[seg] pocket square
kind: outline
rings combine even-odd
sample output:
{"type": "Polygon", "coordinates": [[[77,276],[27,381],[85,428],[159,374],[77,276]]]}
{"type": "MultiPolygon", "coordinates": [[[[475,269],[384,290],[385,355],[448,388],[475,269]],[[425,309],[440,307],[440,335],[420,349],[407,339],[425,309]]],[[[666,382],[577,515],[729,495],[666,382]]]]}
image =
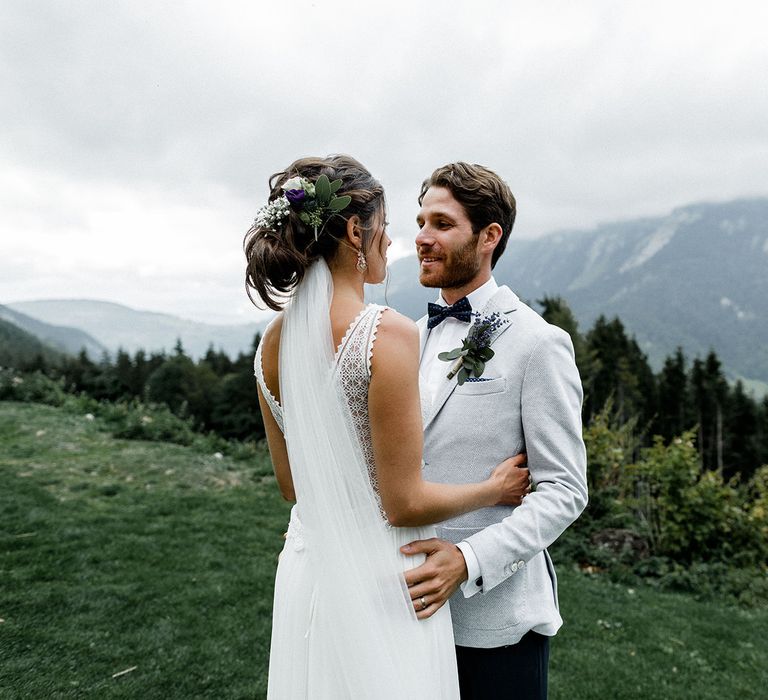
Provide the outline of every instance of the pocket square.
{"type": "Polygon", "coordinates": [[[484,377],[480,376],[482,377],[469,377],[464,381],[467,382],[482,382],[489,381],[494,378],[488,377],[484,377]]]}

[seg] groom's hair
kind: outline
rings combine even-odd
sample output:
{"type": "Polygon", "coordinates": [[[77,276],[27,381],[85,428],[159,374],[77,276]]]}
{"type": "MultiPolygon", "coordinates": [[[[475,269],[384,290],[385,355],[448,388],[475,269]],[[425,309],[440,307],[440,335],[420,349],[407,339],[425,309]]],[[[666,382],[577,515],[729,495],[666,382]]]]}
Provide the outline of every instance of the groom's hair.
{"type": "Polygon", "coordinates": [[[420,206],[429,187],[446,187],[464,208],[471,223],[475,235],[491,223],[498,223],[502,229],[502,235],[493,253],[491,263],[493,268],[504,251],[515,220],[516,212],[516,201],[509,187],[496,173],[481,165],[458,162],[442,166],[434,171],[430,177],[423,182],[418,201],[420,206]]]}

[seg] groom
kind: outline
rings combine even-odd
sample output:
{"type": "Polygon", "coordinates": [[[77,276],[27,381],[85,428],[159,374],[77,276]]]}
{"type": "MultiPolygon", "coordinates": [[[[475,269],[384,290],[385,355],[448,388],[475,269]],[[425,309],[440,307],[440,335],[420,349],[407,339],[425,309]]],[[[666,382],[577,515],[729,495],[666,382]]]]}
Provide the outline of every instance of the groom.
{"type": "Polygon", "coordinates": [[[549,640],[563,623],[558,610],[556,575],[546,548],[577,518],[587,504],[586,457],[581,432],[582,390],[569,335],[544,321],[506,286],[498,286],[491,272],[504,250],[515,219],[516,202],[507,184],[486,167],[458,162],[437,169],[422,185],[416,242],[422,285],[440,289],[436,302],[419,322],[421,338],[421,393],[432,405],[425,412],[424,478],[434,481],[463,483],[484,480],[496,464],[517,453],[526,452],[534,490],[518,507],[493,507],[464,515],[437,526],[440,539],[417,541],[403,547],[405,554],[427,553],[425,563],[405,574],[418,617],[428,618],[450,598],[462,700],[502,698],[546,698],[549,640]],[[484,344],[494,352],[483,368],[467,364],[454,375],[462,360],[444,361],[438,355],[461,347],[473,323],[494,322],[484,344]]]}

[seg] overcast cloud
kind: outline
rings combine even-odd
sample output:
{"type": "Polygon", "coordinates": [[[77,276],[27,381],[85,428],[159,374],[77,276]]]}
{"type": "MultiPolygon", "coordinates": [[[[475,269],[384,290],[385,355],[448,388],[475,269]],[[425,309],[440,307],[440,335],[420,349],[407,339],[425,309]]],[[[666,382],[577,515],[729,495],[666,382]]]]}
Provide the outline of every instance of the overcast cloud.
{"type": "Polygon", "coordinates": [[[585,228],[601,221],[660,214],[693,201],[768,194],[767,4],[763,2],[343,2],[144,2],[3,0],[0,11],[0,303],[39,298],[99,298],[202,320],[254,320],[258,316],[243,292],[242,236],[266,196],[268,176],[300,156],[346,151],[363,161],[387,188],[395,255],[411,251],[419,183],[435,166],[459,159],[487,164],[511,183],[520,210],[514,236],[531,237],[557,229],[585,228]]]}

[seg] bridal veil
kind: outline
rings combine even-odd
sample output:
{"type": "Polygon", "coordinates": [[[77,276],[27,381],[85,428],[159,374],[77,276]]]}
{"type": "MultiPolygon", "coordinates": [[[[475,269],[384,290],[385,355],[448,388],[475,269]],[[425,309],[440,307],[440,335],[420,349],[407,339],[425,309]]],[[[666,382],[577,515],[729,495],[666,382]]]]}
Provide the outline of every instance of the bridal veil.
{"type": "Polygon", "coordinates": [[[315,588],[308,634],[323,642],[313,646],[307,663],[328,676],[324,689],[313,691],[313,700],[348,698],[380,700],[444,697],[440,689],[446,664],[434,664],[434,642],[426,632],[427,623],[417,621],[402,574],[403,560],[397,549],[397,538],[382,517],[348,407],[337,376],[330,312],[333,289],[330,270],[322,258],[310,267],[284,313],[280,347],[280,390],[287,448],[315,588]]]}

